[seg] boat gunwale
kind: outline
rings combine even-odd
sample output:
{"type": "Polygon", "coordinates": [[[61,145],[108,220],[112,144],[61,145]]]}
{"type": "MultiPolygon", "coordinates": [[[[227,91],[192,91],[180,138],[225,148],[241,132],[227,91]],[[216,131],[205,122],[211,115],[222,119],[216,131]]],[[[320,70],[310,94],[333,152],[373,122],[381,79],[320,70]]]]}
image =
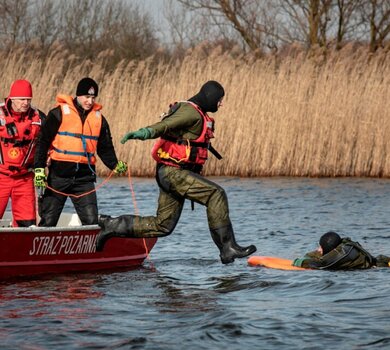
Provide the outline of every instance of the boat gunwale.
{"type": "Polygon", "coordinates": [[[0,227],[0,234],[5,233],[42,233],[40,232],[48,233],[69,232],[92,231],[100,231],[100,226],[96,224],[95,225],[67,226],[39,227],[41,226],[19,227],[0,227]]]}

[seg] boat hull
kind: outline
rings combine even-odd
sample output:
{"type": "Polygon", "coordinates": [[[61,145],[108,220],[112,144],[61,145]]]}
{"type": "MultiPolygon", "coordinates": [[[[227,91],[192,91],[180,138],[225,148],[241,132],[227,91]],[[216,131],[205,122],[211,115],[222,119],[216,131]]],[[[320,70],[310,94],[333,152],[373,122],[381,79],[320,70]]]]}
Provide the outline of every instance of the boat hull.
{"type": "Polygon", "coordinates": [[[118,268],[141,266],[158,239],[152,238],[145,239],[113,238],[106,243],[103,252],[96,252],[96,239],[100,229],[98,225],[90,225],[88,226],[62,227],[54,227],[46,228],[40,227],[18,228],[0,228],[0,280],[16,277],[27,276],[35,276],[45,274],[53,274],[73,272],[83,272],[103,270],[118,268]]]}

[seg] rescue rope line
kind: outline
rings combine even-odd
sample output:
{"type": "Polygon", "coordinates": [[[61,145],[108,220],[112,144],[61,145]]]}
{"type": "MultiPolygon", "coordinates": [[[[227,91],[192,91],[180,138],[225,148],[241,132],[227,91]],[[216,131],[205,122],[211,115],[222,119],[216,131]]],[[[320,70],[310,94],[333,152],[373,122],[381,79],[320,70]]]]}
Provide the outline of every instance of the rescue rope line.
{"type": "MultiPolygon", "coordinates": [[[[95,192],[103,186],[110,180],[114,173],[114,171],[111,171],[107,178],[98,185],[92,190],[81,194],[75,195],[77,194],[68,194],[57,190],[51,187],[46,184],[46,187],[50,190],[58,194],[75,198],[80,198],[89,194],[95,192]]],[[[129,167],[127,171],[128,176],[128,180],[133,202],[134,211],[136,215],[139,215],[139,212],[135,195],[135,193],[131,176],[131,172],[129,167]]],[[[145,238],[143,238],[143,243],[145,250],[147,260],[148,259],[150,259],[149,254],[149,250],[147,246],[145,238]]]]}
{"type": "Polygon", "coordinates": [[[68,194],[57,190],[51,187],[46,184],[46,188],[47,188],[56,193],[65,196],[67,196],[75,198],[80,198],[84,196],[88,195],[94,192],[95,192],[107,183],[113,175],[115,171],[111,171],[111,172],[105,180],[94,188],[93,190],[83,193],[77,195],[75,194],[68,194]]]}
{"type": "MultiPolygon", "coordinates": [[[[128,176],[128,180],[131,193],[132,197],[133,204],[134,210],[135,215],[139,215],[139,212],[135,195],[135,193],[132,180],[131,175],[130,167],[129,166],[127,172],[128,176]]],[[[148,247],[147,246],[145,238],[143,238],[143,242],[147,259],[150,260],[148,247]]]]}
{"type": "Polygon", "coordinates": [[[139,215],[139,212],[135,195],[135,193],[132,181],[130,169],[129,167],[127,171],[128,176],[128,180],[131,193],[132,197],[133,204],[134,210],[135,215],[139,215]]]}

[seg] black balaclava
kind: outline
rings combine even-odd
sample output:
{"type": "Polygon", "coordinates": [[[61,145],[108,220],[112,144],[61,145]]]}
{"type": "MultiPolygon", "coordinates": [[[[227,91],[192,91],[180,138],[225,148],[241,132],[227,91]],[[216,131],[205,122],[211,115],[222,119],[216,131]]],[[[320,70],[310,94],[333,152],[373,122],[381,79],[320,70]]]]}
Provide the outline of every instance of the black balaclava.
{"type": "Polygon", "coordinates": [[[328,253],[332,250],[336,248],[341,242],[342,240],[340,236],[335,232],[330,231],[326,233],[325,233],[320,239],[319,243],[322,248],[323,252],[324,255],[328,253]]]}
{"type": "Polygon", "coordinates": [[[198,93],[194,96],[189,99],[189,101],[193,102],[199,106],[204,112],[216,112],[218,109],[218,103],[225,94],[224,89],[221,84],[216,81],[208,81],[203,85],[198,93]]]}

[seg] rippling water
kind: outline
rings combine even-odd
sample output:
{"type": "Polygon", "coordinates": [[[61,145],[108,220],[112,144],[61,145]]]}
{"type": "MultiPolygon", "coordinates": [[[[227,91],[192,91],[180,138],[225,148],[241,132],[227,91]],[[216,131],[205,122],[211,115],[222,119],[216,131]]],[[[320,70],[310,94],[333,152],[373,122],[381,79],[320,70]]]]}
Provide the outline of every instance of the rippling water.
{"type": "MultiPolygon", "coordinates": [[[[242,349],[250,347],[257,349],[390,349],[390,269],[374,269],[363,271],[332,272],[326,271],[285,271],[248,267],[246,259],[236,260],[235,264],[225,265],[220,264],[217,250],[210,238],[204,208],[198,205],[191,212],[189,202],[174,233],[170,236],[159,240],[143,267],[131,270],[89,274],[76,274],[37,279],[0,283],[0,349],[242,349]]],[[[228,192],[231,215],[238,242],[243,245],[253,243],[257,245],[259,255],[274,255],[293,258],[315,248],[320,235],[328,230],[333,230],[360,242],[373,254],[390,254],[390,181],[374,179],[317,179],[275,178],[259,179],[215,178],[228,192]]],[[[116,179],[98,191],[100,212],[115,215],[134,212],[127,179],[116,179]]],[[[154,180],[134,179],[138,210],[144,215],[153,215],[156,207],[157,189],[154,180]]]]}

